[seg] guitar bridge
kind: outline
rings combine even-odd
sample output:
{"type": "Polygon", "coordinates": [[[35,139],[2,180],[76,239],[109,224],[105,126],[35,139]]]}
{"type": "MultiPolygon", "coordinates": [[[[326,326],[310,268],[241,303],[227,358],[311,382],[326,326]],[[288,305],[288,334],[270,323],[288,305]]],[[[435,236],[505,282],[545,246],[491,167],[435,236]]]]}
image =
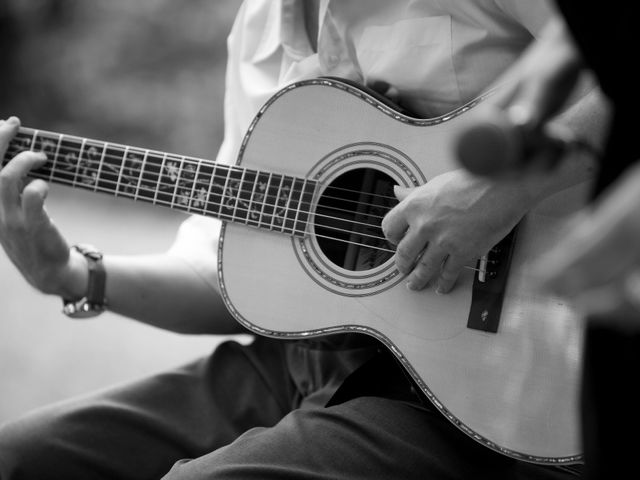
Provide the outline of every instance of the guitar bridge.
{"type": "Polygon", "coordinates": [[[515,242],[517,226],[485,256],[477,262],[477,274],[474,280],[472,291],[472,301],[468,319],[467,327],[473,329],[496,333],[498,329],[508,274],[515,242]]]}

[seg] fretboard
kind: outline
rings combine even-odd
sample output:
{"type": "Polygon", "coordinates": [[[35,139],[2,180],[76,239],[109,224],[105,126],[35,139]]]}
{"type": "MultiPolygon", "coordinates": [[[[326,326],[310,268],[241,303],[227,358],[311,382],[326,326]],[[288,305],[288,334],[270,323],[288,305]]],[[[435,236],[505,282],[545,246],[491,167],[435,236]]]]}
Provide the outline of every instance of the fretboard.
{"type": "Polygon", "coordinates": [[[43,179],[50,182],[155,204],[223,220],[298,236],[304,235],[309,217],[309,210],[317,185],[314,181],[273,172],[267,172],[236,166],[218,164],[212,161],[44,131],[22,127],[12,141],[2,162],[2,167],[18,153],[25,150],[46,152],[48,160],[44,166],[30,173],[31,177],[43,179]]]}

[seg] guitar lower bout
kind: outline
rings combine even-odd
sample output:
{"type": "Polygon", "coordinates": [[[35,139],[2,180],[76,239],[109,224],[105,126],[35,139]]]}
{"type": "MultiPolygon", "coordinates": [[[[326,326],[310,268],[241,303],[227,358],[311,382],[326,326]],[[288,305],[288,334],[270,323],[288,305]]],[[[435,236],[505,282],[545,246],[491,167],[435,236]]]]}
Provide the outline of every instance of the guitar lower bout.
{"type": "Polygon", "coordinates": [[[566,221],[566,201],[562,197],[535,209],[500,248],[503,261],[489,256],[487,265],[503,262],[495,277],[480,279],[472,267],[463,271],[450,295],[437,295],[430,289],[420,292],[409,291],[395,266],[393,246],[386,242],[379,223],[395,202],[393,185],[418,186],[441,174],[459,168],[452,156],[451,141],[462,115],[482,101],[482,97],[449,114],[431,119],[412,119],[347,83],[319,78],[292,85],[277,93],[262,109],[246,134],[238,160],[238,168],[252,168],[251,188],[242,188],[245,174],[232,187],[253,192],[233,205],[233,210],[247,210],[241,226],[231,218],[223,227],[218,256],[219,281],[226,304],[241,324],[259,334],[285,339],[358,331],[378,338],[393,352],[424,393],[453,424],[486,447],[520,460],[546,464],[574,463],[581,461],[577,413],[577,384],[581,347],[581,325],[569,305],[534,293],[528,267],[537,248],[566,221]],[[261,206],[256,210],[255,192],[261,206]]]}

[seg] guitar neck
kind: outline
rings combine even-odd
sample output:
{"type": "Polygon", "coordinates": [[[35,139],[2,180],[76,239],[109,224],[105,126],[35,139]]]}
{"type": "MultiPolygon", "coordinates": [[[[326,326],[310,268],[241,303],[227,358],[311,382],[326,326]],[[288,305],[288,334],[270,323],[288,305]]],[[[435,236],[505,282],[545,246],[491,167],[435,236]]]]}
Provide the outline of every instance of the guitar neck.
{"type": "Polygon", "coordinates": [[[267,172],[236,166],[218,164],[209,160],[189,157],[22,127],[9,145],[2,166],[21,151],[41,151],[47,154],[48,162],[42,167],[29,173],[31,177],[43,179],[50,182],[136,200],[269,230],[273,230],[294,236],[302,236],[306,230],[310,207],[317,185],[314,181],[272,172],[267,172]]]}

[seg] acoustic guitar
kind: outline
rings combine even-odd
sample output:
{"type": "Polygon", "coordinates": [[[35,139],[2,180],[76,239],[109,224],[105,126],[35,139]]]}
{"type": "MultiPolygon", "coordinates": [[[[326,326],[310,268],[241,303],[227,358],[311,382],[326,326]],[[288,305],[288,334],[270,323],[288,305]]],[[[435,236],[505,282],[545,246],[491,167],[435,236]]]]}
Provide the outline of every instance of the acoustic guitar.
{"type": "Polygon", "coordinates": [[[529,214],[512,233],[460,276],[456,287],[449,295],[436,295],[433,290],[409,291],[394,263],[394,250],[381,233],[380,221],[394,204],[392,185],[417,186],[446,171],[459,168],[452,154],[452,139],[466,113],[485,99],[479,98],[446,115],[428,119],[415,118],[401,112],[373,94],[344,81],[322,78],[294,83],[275,94],[258,113],[245,136],[235,165],[224,165],[201,159],[21,127],[2,164],[24,149],[47,152],[50,161],[31,175],[48,181],[137,200],[223,220],[219,250],[219,284],[226,305],[240,323],[257,334],[286,339],[355,332],[373,336],[387,346],[435,406],[458,428],[488,448],[518,459],[545,464],[566,464],[582,461],[578,427],[578,385],[583,331],[576,313],[563,300],[542,295],[533,288],[528,270],[538,251],[552,240],[570,213],[585,202],[581,189],[566,190],[545,201],[529,214]]]}

